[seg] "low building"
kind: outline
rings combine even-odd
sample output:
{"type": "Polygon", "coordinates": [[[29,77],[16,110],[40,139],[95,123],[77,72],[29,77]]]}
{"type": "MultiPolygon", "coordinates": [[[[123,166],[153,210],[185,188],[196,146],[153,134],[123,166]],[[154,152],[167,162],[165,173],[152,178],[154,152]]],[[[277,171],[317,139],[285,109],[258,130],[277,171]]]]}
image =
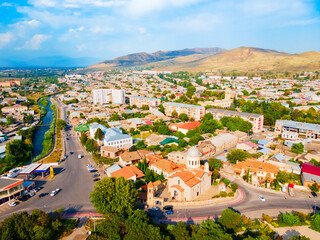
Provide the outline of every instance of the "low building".
{"type": "Polygon", "coordinates": [[[205,115],[205,107],[196,105],[185,104],[181,103],[171,102],[167,102],[163,104],[165,110],[165,114],[168,116],[171,116],[173,111],[177,112],[178,115],[182,114],[180,113],[185,113],[189,118],[189,119],[193,118],[193,119],[198,121],[199,120],[205,115]]]}
{"type": "Polygon", "coordinates": [[[121,150],[117,148],[109,146],[101,146],[100,148],[100,152],[102,157],[112,158],[113,159],[119,157],[119,156],[121,152],[121,150]]]}
{"type": "Polygon", "coordinates": [[[299,136],[298,132],[284,131],[281,133],[281,138],[286,139],[294,140],[298,140],[299,137],[298,134],[299,136]]]}
{"type": "Polygon", "coordinates": [[[175,131],[179,131],[183,133],[183,134],[187,134],[188,131],[200,126],[201,124],[201,123],[197,121],[193,121],[193,122],[182,123],[174,124],[170,125],[170,130],[175,131]]]}
{"type": "Polygon", "coordinates": [[[122,166],[134,165],[141,161],[143,159],[141,155],[140,155],[138,151],[130,152],[126,151],[122,153],[121,152],[119,159],[119,164],[122,166]]]}
{"type": "Polygon", "coordinates": [[[227,134],[220,134],[205,141],[210,141],[216,148],[216,153],[218,153],[230,148],[236,146],[238,142],[238,138],[235,136],[229,133],[225,133],[227,134]]]}
{"type": "Polygon", "coordinates": [[[303,165],[302,163],[301,176],[301,181],[303,185],[303,186],[308,187],[315,183],[317,183],[320,187],[320,167],[317,167],[309,163],[304,163],[303,165]]]}
{"type": "Polygon", "coordinates": [[[223,117],[239,117],[246,121],[250,122],[252,125],[252,131],[255,133],[263,131],[263,128],[264,116],[260,114],[247,113],[243,112],[234,111],[222,109],[216,109],[212,108],[207,110],[207,113],[211,113],[215,119],[220,119],[223,117]]]}
{"type": "Polygon", "coordinates": [[[24,190],[24,180],[20,179],[4,178],[0,178],[0,205],[2,205],[4,203],[14,199],[17,197],[22,195],[24,190]]]}
{"type": "Polygon", "coordinates": [[[144,177],[145,176],[143,172],[135,166],[126,166],[118,170],[114,171],[111,173],[111,177],[123,177],[127,180],[131,180],[135,182],[135,181],[144,177]]]}
{"type": "Polygon", "coordinates": [[[121,129],[115,128],[108,128],[104,135],[103,142],[104,146],[111,146],[117,148],[121,148],[125,146],[126,145],[132,145],[133,143],[133,137],[128,134],[123,134],[121,129]]]}
{"type": "Polygon", "coordinates": [[[23,106],[19,104],[14,104],[16,105],[5,107],[4,107],[1,109],[2,113],[6,114],[11,113],[11,114],[20,113],[24,112],[28,110],[28,107],[27,106],[23,106]]]}
{"type": "Polygon", "coordinates": [[[249,172],[250,177],[252,174],[252,182],[257,185],[267,180],[267,178],[269,182],[276,178],[276,174],[279,172],[279,168],[276,166],[269,163],[258,161],[251,160],[247,160],[242,162],[238,162],[234,167],[234,172],[242,177],[246,175],[249,170],[249,172]]]}
{"type": "Polygon", "coordinates": [[[173,162],[165,159],[159,159],[159,160],[154,162],[149,165],[150,170],[152,170],[156,173],[160,175],[163,174],[164,177],[167,178],[169,177],[176,172],[179,166],[173,162]]]}

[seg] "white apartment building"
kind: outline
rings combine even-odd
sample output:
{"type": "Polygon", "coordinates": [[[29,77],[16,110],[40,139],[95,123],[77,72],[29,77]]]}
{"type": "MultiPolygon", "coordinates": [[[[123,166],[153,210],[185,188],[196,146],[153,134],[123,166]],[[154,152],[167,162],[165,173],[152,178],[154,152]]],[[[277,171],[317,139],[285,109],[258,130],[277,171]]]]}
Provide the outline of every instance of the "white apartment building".
{"type": "Polygon", "coordinates": [[[92,89],[94,105],[95,104],[103,104],[111,102],[114,104],[124,104],[125,102],[125,92],[124,90],[116,89],[94,89],[93,91],[92,89]]]}

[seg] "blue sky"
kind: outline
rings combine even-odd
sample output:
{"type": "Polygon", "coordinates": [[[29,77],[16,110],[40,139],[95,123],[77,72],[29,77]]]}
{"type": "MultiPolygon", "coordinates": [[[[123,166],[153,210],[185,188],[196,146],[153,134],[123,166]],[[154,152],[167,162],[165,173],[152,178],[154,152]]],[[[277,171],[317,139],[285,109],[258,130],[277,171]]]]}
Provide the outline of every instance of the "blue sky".
{"type": "Polygon", "coordinates": [[[153,52],[159,50],[171,50],[198,47],[221,47],[230,49],[242,46],[260,47],[295,53],[314,50],[320,52],[320,0],[23,0],[7,1],[3,0],[0,4],[0,55],[19,60],[42,56],[94,57],[102,60],[109,59],[129,53],[142,52],[153,52]]]}

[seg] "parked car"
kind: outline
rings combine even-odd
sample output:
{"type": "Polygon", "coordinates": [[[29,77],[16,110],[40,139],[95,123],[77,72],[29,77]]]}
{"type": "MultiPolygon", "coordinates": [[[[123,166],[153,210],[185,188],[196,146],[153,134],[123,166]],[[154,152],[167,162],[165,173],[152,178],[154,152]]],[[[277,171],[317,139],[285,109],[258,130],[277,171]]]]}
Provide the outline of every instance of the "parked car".
{"type": "Polygon", "coordinates": [[[265,198],[262,196],[260,195],[258,196],[261,201],[264,202],[265,202],[265,198]]]}
{"type": "Polygon", "coordinates": [[[7,204],[11,207],[13,207],[17,205],[15,202],[10,202],[7,204]]]}
{"type": "Polygon", "coordinates": [[[317,197],[317,194],[315,192],[311,192],[311,193],[313,197],[317,197]]]}
{"type": "Polygon", "coordinates": [[[94,178],[93,180],[94,182],[99,181],[100,181],[100,178],[94,178]]]}
{"type": "Polygon", "coordinates": [[[41,193],[40,195],[39,193],[39,198],[41,198],[49,194],[47,193],[41,193]]]}
{"type": "Polygon", "coordinates": [[[174,213],[173,210],[169,210],[164,212],[166,213],[164,214],[168,215],[172,215],[174,213]]]}
{"type": "Polygon", "coordinates": [[[165,210],[173,210],[173,206],[171,205],[167,205],[162,208],[165,210]]]}
{"type": "Polygon", "coordinates": [[[32,197],[36,194],[34,192],[30,192],[26,194],[29,195],[31,197],[32,197]]]}
{"type": "Polygon", "coordinates": [[[99,177],[101,175],[96,173],[91,176],[94,178],[99,177]]]}
{"type": "Polygon", "coordinates": [[[149,209],[153,211],[157,211],[161,208],[157,207],[153,207],[149,209]]]}
{"type": "Polygon", "coordinates": [[[320,211],[320,207],[318,206],[312,206],[312,209],[316,211],[320,211]]]}
{"type": "Polygon", "coordinates": [[[57,190],[53,190],[50,194],[50,196],[54,196],[61,190],[59,189],[55,189],[57,190]]]}
{"type": "Polygon", "coordinates": [[[97,170],[93,168],[93,169],[88,170],[91,172],[96,172],[97,170]]]}
{"type": "Polygon", "coordinates": [[[82,155],[80,153],[78,156],[78,159],[81,159],[82,157],[82,155]]]}

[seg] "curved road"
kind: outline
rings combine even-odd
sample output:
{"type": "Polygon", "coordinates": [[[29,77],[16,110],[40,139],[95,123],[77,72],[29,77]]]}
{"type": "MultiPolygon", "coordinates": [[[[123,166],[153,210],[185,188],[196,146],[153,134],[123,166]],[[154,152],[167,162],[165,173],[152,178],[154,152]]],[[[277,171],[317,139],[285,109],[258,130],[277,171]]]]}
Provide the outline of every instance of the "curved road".
{"type": "MultiPolygon", "coordinates": [[[[94,183],[91,175],[85,165],[89,163],[93,164],[91,155],[82,150],[81,146],[77,137],[71,135],[67,132],[69,140],[65,140],[66,148],[66,152],[69,156],[67,160],[61,164],[55,169],[58,173],[52,180],[46,181],[39,180],[37,184],[41,184],[44,188],[33,197],[25,202],[22,202],[15,207],[10,207],[6,204],[0,207],[0,220],[10,216],[13,212],[30,211],[33,209],[39,209],[50,212],[63,207],[67,215],[89,216],[96,211],[90,202],[89,195],[93,189],[94,183]],[[49,193],[56,188],[62,189],[56,196],[52,197],[48,195],[42,198],[37,197],[40,193],[45,192],[49,193]],[[78,154],[85,156],[81,159],[78,159],[78,154]],[[69,152],[73,152],[72,156],[69,152]]],[[[161,210],[155,214],[155,220],[162,221],[174,221],[179,220],[188,221],[199,220],[211,217],[216,217],[226,208],[231,207],[242,214],[257,212],[255,217],[260,218],[262,213],[270,214],[270,210],[287,211],[302,209],[312,211],[316,198],[309,198],[307,194],[285,199],[283,193],[273,193],[260,189],[245,185],[242,181],[236,178],[235,181],[243,192],[245,198],[240,201],[234,201],[207,206],[180,208],[175,208],[174,214],[166,217],[161,210]],[[257,195],[263,195],[266,201],[262,202],[257,195]]],[[[57,101],[62,110],[62,117],[66,120],[66,111],[59,101],[57,101]]],[[[319,207],[319,199],[315,204],[319,207]]]]}

